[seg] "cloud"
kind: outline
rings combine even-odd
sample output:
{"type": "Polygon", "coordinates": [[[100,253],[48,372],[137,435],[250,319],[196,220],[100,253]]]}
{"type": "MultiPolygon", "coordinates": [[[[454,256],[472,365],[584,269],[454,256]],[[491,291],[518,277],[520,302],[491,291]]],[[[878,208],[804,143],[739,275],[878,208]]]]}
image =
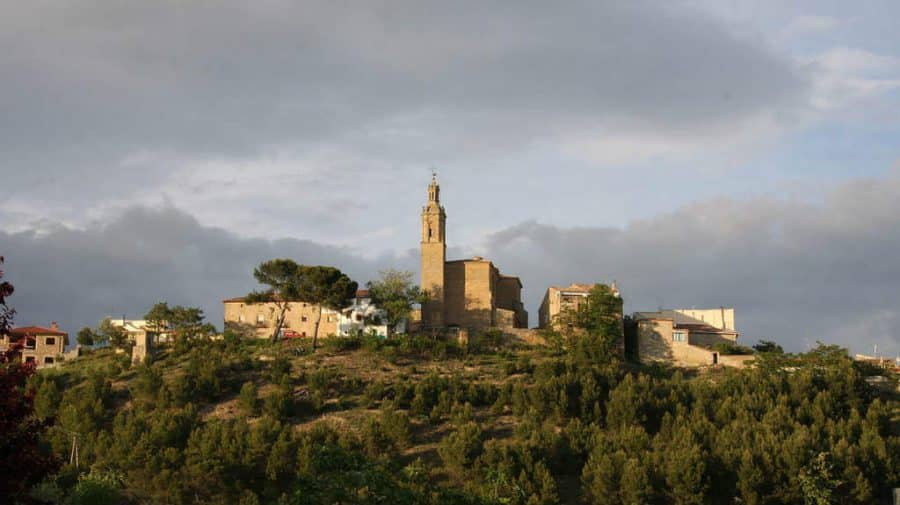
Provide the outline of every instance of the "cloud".
{"type": "Polygon", "coordinates": [[[212,322],[221,328],[223,298],[242,295],[257,287],[251,271],[263,260],[286,256],[307,264],[325,264],[337,266],[362,284],[376,276],[379,269],[387,266],[414,269],[418,262],[409,254],[363,258],[350,249],[294,239],[271,240],[240,238],[221,229],[201,225],[195,218],[173,207],[152,208],[136,207],[127,210],[111,221],[81,229],[59,226],[34,231],[0,232],[7,276],[17,289],[9,301],[18,311],[17,324],[48,324],[55,319],[71,334],[84,325],[94,325],[105,316],[141,317],[152,304],[160,300],[202,307],[212,322]]]}
{"type": "Polygon", "coordinates": [[[812,104],[820,110],[829,110],[849,107],[900,88],[900,58],[875,53],[860,49],[845,47],[834,47],[810,60],[810,65],[816,70],[812,98],[812,104]]]}
{"type": "Polygon", "coordinates": [[[900,252],[900,168],[884,178],[854,180],[835,187],[820,204],[768,197],[740,200],[725,198],[688,205],[674,212],[631,224],[625,228],[561,228],[529,221],[491,235],[485,248],[505,272],[522,275],[530,307],[536,306],[546,286],[581,282],[618,280],[629,311],[654,310],[660,307],[736,307],[739,327],[747,344],[762,338],[777,340],[798,351],[818,340],[837,343],[868,353],[876,343],[882,352],[900,354],[900,264],[895,260],[900,252]]]}
{"type": "Polygon", "coordinates": [[[787,37],[804,37],[814,35],[818,35],[832,30],[840,25],[840,20],[834,17],[830,16],[808,14],[799,16],[792,18],[783,31],[782,36],[787,37]]]}
{"type": "MultiPolygon", "coordinates": [[[[736,37],[726,25],[687,5],[646,2],[572,2],[562,6],[536,2],[505,4],[486,2],[397,2],[348,5],[337,2],[256,2],[251,9],[241,2],[113,2],[94,0],[71,5],[41,0],[8,6],[0,22],[0,71],[5,77],[0,88],[0,174],[16,192],[8,206],[31,206],[31,213],[80,225],[88,217],[136,203],[158,204],[162,195],[214,226],[210,201],[220,193],[227,201],[216,210],[231,223],[243,218],[232,202],[260,202],[258,195],[293,191],[292,198],[279,197],[278,210],[315,220],[298,202],[319,202],[337,183],[358,184],[436,164],[490,168],[496,160],[540,146],[563,144],[567,152],[601,165],[640,158],[649,139],[655,154],[697,152],[721,140],[722,131],[748,131],[752,140],[760,120],[804,106],[810,83],[801,67],[754,41],[736,37]],[[613,156],[597,155],[611,145],[613,156]]],[[[264,209],[251,209],[242,215],[259,221],[264,209]]]]}

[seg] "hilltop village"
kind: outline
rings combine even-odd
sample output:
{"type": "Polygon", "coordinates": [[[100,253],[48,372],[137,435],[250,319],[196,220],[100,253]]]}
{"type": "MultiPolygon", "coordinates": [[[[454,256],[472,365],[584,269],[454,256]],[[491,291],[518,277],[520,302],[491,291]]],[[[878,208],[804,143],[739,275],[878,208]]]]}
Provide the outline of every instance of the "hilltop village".
{"type": "MultiPolygon", "coordinates": [[[[599,289],[617,298],[622,298],[614,281],[609,284],[582,282],[547,287],[537,315],[537,325],[529,329],[529,316],[522,301],[523,284],[520,277],[504,273],[489,259],[478,256],[466,259],[447,259],[447,214],[441,202],[441,189],[434,174],[427,190],[427,199],[421,211],[420,286],[425,298],[401,321],[392,327],[386,323],[383,309],[377,306],[367,290],[360,289],[340,308],[329,308],[299,301],[288,304],[279,324],[280,303],[276,300],[248,300],[247,296],[223,299],[225,327],[244,327],[257,337],[264,338],[275,332],[282,338],[341,337],[363,333],[373,334],[385,338],[397,333],[413,332],[440,333],[465,341],[471,335],[487,331],[500,331],[507,337],[540,344],[546,331],[566,331],[571,325],[565,315],[577,312],[593,291],[599,289]]],[[[663,362],[686,367],[717,365],[742,366],[750,357],[740,352],[735,321],[735,308],[681,309],[636,312],[626,317],[619,302],[615,316],[621,324],[620,352],[643,362],[663,362]]],[[[0,339],[0,351],[17,342],[21,345],[21,358],[40,367],[52,366],[65,356],[70,337],[53,322],[49,327],[27,326],[14,329],[0,339]]],[[[119,329],[132,342],[135,360],[142,360],[155,343],[168,340],[169,334],[146,320],[109,319],[108,324],[119,329]]],[[[77,357],[77,349],[68,351],[68,357],[77,357]]]]}
{"type": "Polygon", "coordinates": [[[223,331],[206,322],[202,309],[158,302],[141,319],[111,318],[71,336],[57,325],[13,327],[3,336],[0,372],[7,417],[18,415],[1,460],[10,462],[0,478],[0,496],[19,493],[10,503],[91,504],[211,504],[584,505],[750,503],[844,503],[858,505],[878,503],[900,484],[897,377],[884,362],[852,360],[842,348],[822,344],[806,353],[787,353],[775,342],[761,342],[750,349],[738,344],[734,308],[672,309],[623,314],[623,295],[616,283],[577,282],[547,287],[536,316],[530,318],[522,303],[522,280],[485,258],[447,259],[447,218],[437,180],[432,179],[421,215],[421,272],[383,272],[363,289],[335,267],[302,265],[288,259],[263,260],[252,274],[264,289],[224,300],[223,331]]]}

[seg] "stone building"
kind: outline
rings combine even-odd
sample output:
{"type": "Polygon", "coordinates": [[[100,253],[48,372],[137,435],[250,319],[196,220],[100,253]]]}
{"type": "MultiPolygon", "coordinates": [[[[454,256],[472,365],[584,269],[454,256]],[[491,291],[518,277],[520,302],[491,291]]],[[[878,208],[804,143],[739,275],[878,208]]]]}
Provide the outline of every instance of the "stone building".
{"type": "MultiPolygon", "coordinates": [[[[271,336],[276,324],[279,310],[275,302],[248,303],[243,296],[224,300],[224,320],[226,328],[232,325],[250,330],[259,338],[267,338],[271,336]]],[[[319,316],[319,305],[302,302],[291,302],[286,313],[282,333],[284,337],[313,337],[315,330],[315,324],[319,316]]],[[[318,333],[319,337],[338,335],[340,312],[325,308],[322,312],[318,333]]]]}
{"type": "MultiPolygon", "coordinates": [[[[538,327],[544,329],[554,327],[559,315],[568,311],[575,311],[587,297],[597,284],[585,284],[573,283],[565,287],[550,286],[547,290],[540,306],[538,314],[538,327]]],[[[619,295],[615,281],[610,286],[610,290],[617,296],[619,295]]]]}
{"type": "Polygon", "coordinates": [[[23,362],[33,362],[39,368],[54,366],[65,352],[65,348],[68,343],[68,334],[59,330],[57,323],[52,322],[50,328],[35,326],[23,327],[10,329],[7,335],[0,336],[0,351],[5,351],[14,343],[22,343],[19,353],[23,362]]]}
{"type": "Polygon", "coordinates": [[[676,309],[634,313],[633,320],[636,335],[637,357],[641,362],[661,361],[683,366],[694,366],[720,364],[733,364],[750,358],[742,356],[721,356],[714,349],[716,344],[723,343],[736,344],[739,335],[735,328],[734,309],[721,307],[714,309],[676,309]]]}
{"type": "Polygon", "coordinates": [[[522,284],[518,277],[503,275],[491,261],[477,256],[471,259],[446,261],[446,215],[444,207],[440,205],[440,188],[434,176],[428,188],[428,201],[422,211],[421,250],[421,288],[427,292],[429,299],[422,305],[422,323],[425,328],[458,327],[472,329],[481,329],[493,327],[506,328],[526,328],[528,324],[528,315],[521,300],[522,284]]]}

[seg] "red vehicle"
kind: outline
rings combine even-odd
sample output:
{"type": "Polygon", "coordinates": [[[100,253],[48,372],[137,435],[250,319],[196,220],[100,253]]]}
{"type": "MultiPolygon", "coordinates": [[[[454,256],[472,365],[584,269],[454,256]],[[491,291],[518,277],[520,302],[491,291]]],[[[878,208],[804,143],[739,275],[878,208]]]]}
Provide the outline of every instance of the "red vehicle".
{"type": "Polygon", "coordinates": [[[282,330],[281,334],[283,338],[288,339],[299,338],[303,338],[307,335],[303,334],[297,332],[293,330],[282,330]]]}

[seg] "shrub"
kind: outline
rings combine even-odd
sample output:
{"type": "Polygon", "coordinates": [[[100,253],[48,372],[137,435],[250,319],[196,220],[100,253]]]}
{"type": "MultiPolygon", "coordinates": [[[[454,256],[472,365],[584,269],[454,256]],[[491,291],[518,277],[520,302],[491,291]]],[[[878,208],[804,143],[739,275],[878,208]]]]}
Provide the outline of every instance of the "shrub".
{"type": "Polygon", "coordinates": [[[478,456],[482,453],[483,433],[479,426],[473,421],[460,426],[441,441],[438,451],[444,463],[452,470],[460,474],[472,466],[478,456]]]}
{"type": "Polygon", "coordinates": [[[239,396],[239,404],[246,415],[252,416],[257,414],[259,409],[258,389],[253,382],[247,382],[241,388],[239,396]]]}
{"type": "Polygon", "coordinates": [[[277,420],[284,420],[293,415],[293,403],[291,393],[284,388],[280,388],[264,398],[263,405],[263,413],[277,420]]]}
{"type": "Polygon", "coordinates": [[[713,350],[717,352],[721,355],[751,355],[754,353],[753,349],[738,344],[723,342],[713,345],[713,350]]]}

